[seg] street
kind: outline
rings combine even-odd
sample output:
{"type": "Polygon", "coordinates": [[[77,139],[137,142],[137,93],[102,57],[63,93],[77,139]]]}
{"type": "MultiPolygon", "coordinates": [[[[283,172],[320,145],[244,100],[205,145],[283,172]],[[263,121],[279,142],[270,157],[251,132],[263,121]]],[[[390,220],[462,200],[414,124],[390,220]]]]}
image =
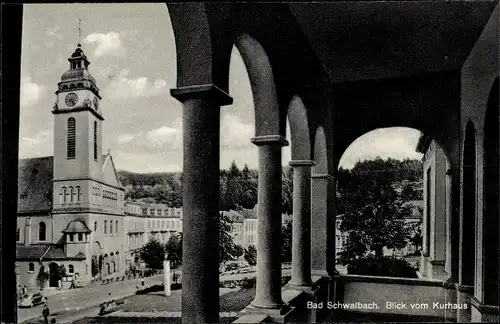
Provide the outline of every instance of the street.
{"type": "MultiPolygon", "coordinates": [[[[101,303],[110,299],[109,293],[112,299],[119,299],[134,294],[136,290],[136,285],[140,285],[141,279],[132,279],[130,280],[115,282],[105,285],[101,285],[86,287],[65,291],[48,297],[47,304],[50,310],[50,318],[55,317],[60,322],[58,319],[59,316],[67,316],[69,312],[73,313],[83,311],[97,306],[101,303]]],[[[20,323],[42,316],[42,310],[43,306],[39,305],[32,308],[18,308],[18,322],[20,323]]],[[[163,273],[152,277],[144,278],[145,285],[149,285],[160,284],[163,279],[163,273]]]]}

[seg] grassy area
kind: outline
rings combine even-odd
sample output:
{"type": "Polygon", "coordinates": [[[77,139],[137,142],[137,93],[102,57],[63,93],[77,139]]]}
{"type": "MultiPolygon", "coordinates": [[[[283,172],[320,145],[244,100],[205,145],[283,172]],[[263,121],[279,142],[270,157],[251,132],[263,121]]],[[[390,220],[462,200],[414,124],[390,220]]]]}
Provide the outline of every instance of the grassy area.
{"type": "Polygon", "coordinates": [[[255,288],[251,288],[247,289],[241,289],[237,291],[233,291],[226,294],[220,297],[220,312],[237,312],[242,310],[251,303],[255,296],[255,288]]]}

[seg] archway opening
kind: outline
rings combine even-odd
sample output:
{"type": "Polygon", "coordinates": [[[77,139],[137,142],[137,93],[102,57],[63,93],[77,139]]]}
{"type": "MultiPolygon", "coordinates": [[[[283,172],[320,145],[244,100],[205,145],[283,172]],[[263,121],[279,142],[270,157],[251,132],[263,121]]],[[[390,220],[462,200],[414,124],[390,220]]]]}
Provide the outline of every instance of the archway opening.
{"type": "MultiPolygon", "coordinates": [[[[451,216],[449,206],[451,193],[449,188],[448,161],[446,154],[437,141],[418,130],[405,127],[391,127],[371,131],[356,139],[342,154],[336,176],[337,183],[336,246],[336,251],[340,263],[350,266],[352,258],[397,258],[406,266],[400,273],[384,274],[391,276],[417,277],[417,270],[425,277],[434,277],[437,272],[444,272],[444,265],[442,269],[429,271],[423,264],[437,259],[445,265],[449,233],[448,224],[451,216]]],[[[382,275],[373,273],[358,273],[369,275],[382,275]]],[[[338,269],[348,272],[342,265],[338,269]]]]}
{"type": "Polygon", "coordinates": [[[499,180],[500,176],[499,151],[500,142],[499,115],[500,104],[499,99],[499,79],[497,78],[493,84],[489,97],[485,118],[484,133],[484,216],[483,220],[484,240],[486,246],[484,258],[485,266],[485,272],[483,286],[485,291],[484,296],[484,303],[488,305],[499,305],[499,297],[497,292],[498,282],[498,248],[499,246],[498,237],[500,194],[500,185],[499,180]]]}
{"type": "Polygon", "coordinates": [[[476,235],[476,205],[477,201],[476,192],[476,132],[473,124],[470,120],[466,127],[463,154],[463,196],[462,239],[461,246],[462,250],[461,257],[462,264],[461,269],[461,285],[474,286],[475,276],[476,243],[475,239],[476,235]]]}

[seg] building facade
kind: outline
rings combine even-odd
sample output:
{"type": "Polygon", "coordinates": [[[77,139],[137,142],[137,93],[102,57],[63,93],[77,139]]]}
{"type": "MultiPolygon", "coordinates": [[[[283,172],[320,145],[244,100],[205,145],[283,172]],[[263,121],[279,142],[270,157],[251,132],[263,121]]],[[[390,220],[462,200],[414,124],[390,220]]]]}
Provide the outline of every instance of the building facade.
{"type": "Polygon", "coordinates": [[[61,265],[65,266],[68,277],[63,279],[68,280],[76,276],[84,285],[93,278],[92,263],[100,269],[99,277],[109,277],[123,274],[125,240],[124,231],[124,190],[117,176],[111,153],[103,154],[102,149],[103,112],[99,104],[101,99],[95,78],[88,71],[89,62],[79,43],[77,48],[68,60],[71,68],[62,75],[56,93],[56,102],[52,111],[54,118],[54,156],[19,160],[19,187],[17,226],[17,270],[18,282],[31,288],[38,286],[36,279],[42,266],[50,277],[48,286],[56,286],[55,269],[61,265]]]}
{"type": "Polygon", "coordinates": [[[422,245],[422,255],[420,269],[420,273],[423,277],[435,279],[445,279],[449,277],[451,268],[450,253],[447,253],[450,249],[451,240],[449,228],[451,213],[451,205],[450,201],[451,193],[451,175],[449,163],[443,150],[430,136],[421,135],[417,145],[417,151],[424,154],[423,160],[424,190],[423,218],[422,245]]]}
{"type": "Polygon", "coordinates": [[[140,263],[140,249],[153,237],[163,244],[167,243],[171,236],[182,232],[182,208],[172,208],[162,204],[150,204],[134,202],[127,202],[125,206],[125,234],[126,240],[125,261],[127,268],[132,265],[136,265],[140,263]]]}

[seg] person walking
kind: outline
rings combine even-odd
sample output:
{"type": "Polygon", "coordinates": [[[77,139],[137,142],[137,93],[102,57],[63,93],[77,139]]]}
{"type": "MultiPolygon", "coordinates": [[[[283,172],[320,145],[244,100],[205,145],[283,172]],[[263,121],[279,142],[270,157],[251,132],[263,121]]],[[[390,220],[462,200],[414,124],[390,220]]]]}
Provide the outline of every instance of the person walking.
{"type": "Polygon", "coordinates": [[[28,290],[26,285],[24,285],[22,289],[22,294],[23,296],[27,293],[27,289],[28,290]]]}
{"type": "Polygon", "coordinates": [[[23,288],[22,290],[21,285],[18,285],[17,289],[17,293],[18,299],[22,299],[23,297],[23,288]]]}
{"type": "Polygon", "coordinates": [[[42,314],[44,318],[44,322],[45,324],[49,324],[48,319],[49,314],[50,316],[50,311],[47,305],[48,304],[44,304],[43,311],[42,309],[42,314]]]}
{"type": "Polygon", "coordinates": [[[69,289],[75,289],[76,288],[75,284],[75,280],[73,276],[71,283],[71,285],[69,289]]]}

